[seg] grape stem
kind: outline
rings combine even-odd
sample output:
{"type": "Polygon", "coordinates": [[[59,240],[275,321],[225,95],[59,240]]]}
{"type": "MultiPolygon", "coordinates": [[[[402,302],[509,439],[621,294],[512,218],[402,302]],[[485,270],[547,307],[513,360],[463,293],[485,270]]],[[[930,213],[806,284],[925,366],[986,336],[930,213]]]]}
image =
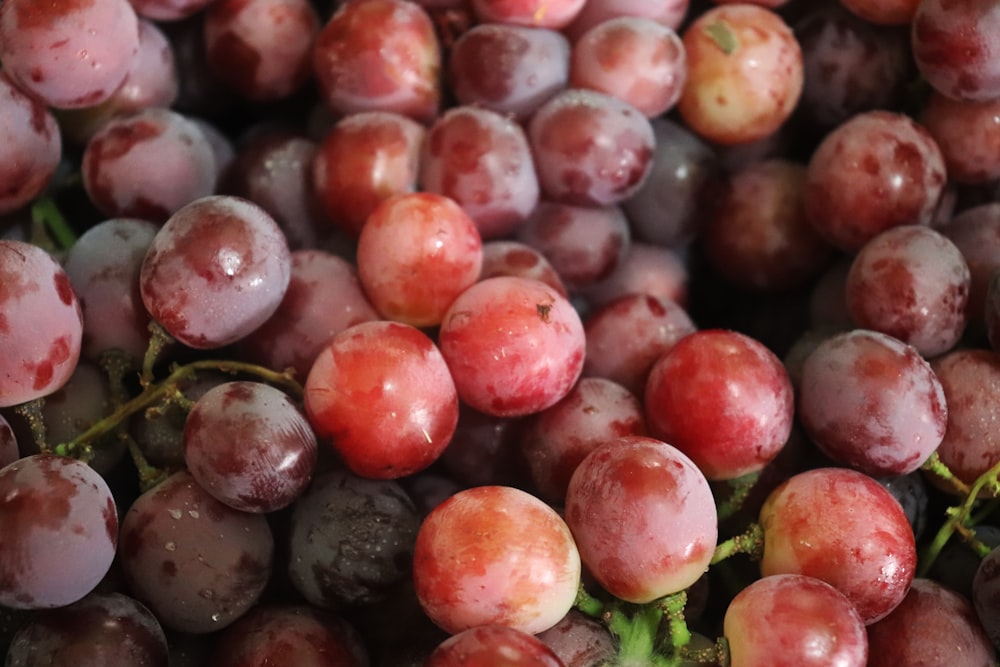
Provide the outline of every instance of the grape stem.
{"type": "Polygon", "coordinates": [[[42,197],[33,204],[31,210],[32,223],[42,228],[47,235],[56,245],[61,250],[67,250],[75,244],[77,238],[75,233],[51,197],[42,197]]]}
{"type": "Polygon", "coordinates": [[[742,553],[747,554],[753,560],[758,560],[763,556],[764,538],[764,532],[762,526],[757,523],[751,523],[744,533],[733,537],[720,543],[716,548],[710,563],[714,565],[736,554],[742,553]]]}
{"type": "MultiPolygon", "coordinates": [[[[932,541],[923,552],[917,574],[918,577],[926,577],[937,558],[954,533],[962,530],[981,492],[987,487],[996,494],[1000,472],[1000,461],[986,472],[979,476],[966,493],[964,501],[959,505],[948,508],[946,512],[948,518],[939,530],[932,541]]],[[[945,466],[938,461],[941,467],[945,466]]],[[[953,476],[949,470],[948,475],[953,476]]]]}
{"type": "Polygon", "coordinates": [[[731,490],[730,494],[718,507],[717,511],[719,521],[730,518],[740,509],[759,479],[760,472],[754,472],[729,481],[728,484],[731,490]]]}
{"type": "Polygon", "coordinates": [[[170,375],[161,382],[146,385],[142,392],[130,400],[121,404],[107,416],[97,421],[86,430],[68,443],[62,443],[53,448],[54,453],[66,456],[81,457],[98,438],[117,429],[122,422],[131,416],[176,392],[178,385],[203,370],[214,370],[232,374],[245,374],[258,377],[268,383],[284,390],[296,401],[301,401],[305,390],[288,372],[280,373],[258,365],[242,362],[226,360],[201,360],[174,367],[170,375]]]}
{"type": "Polygon", "coordinates": [[[935,475],[951,486],[954,491],[959,495],[966,496],[970,493],[970,487],[961,480],[956,477],[952,472],[940,459],[935,451],[922,466],[923,469],[935,475]]]}

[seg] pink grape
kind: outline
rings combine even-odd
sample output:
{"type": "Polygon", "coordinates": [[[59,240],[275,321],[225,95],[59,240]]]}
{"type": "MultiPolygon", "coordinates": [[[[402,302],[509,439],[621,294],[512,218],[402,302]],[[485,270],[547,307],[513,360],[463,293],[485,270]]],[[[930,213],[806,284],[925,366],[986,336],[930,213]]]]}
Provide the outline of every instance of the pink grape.
{"type": "Polygon", "coordinates": [[[483,262],[479,280],[500,276],[516,276],[538,280],[550,286],[564,297],[568,297],[568,292],[562,279],[551,263],[541,252],[527,244],[513,240],[500,239],[483,242],[483,262]]]}
{"type": "Polygon", "coordinates": [[[51,255],[37,246],[20,241],[2,240],[0,244],[0,364],[6,369],[0,380],[0,407],[12,406],[45,396],[60,388],[70,377],[80,356],[83,332],[83,320],[78,298],[66,273],[51,255]]]}
{"type": "Polygon", "coordinates": [[[91,106],[107,100],[123,82],[139,47],[138,17],[127,0],[104,0],[100,1],[58,0],[40,3],[35,0],[7,0],[0,5],[0,56],[5,72],[23,88],[48,106],[59,108],[77,108],[91,106]]]}
{"type": "Polygon", "coordinates": [[[916,568],[916,550],[913,532],[900,504],[890,492],[869,476],[846,468],[817,468],[795,474],[771,492],[760,511],[759,520],[764,532],[764,553],[760,565],[761,575],[800,574],[823,580],[845,595],[857,611],[866,626],[888,616],[902,601],[911,587],[916,568]]]}
{"type": "Polygon", "coordinates": [[[184,345],[200,349],[216,348],[235,342],[263,324],[278,308],[290,281],[291,258],[285,237],[273,219],[258,206],[246,200],[228,196],[210,196],[192,202],[175,213],[160,229],[154,238],[141,267],[140,284],[142,299],[151,316],[184,345]]]}
{"type": "Polygon", "coordinates": [[[587,0],[470,0],[471,8],[481,23],[495,23],[532,26],[558,29],[564,27],[573,20],[585,4],[587,0]]]}
{"type": "Polygon", "coordinates": [[[644,603],[686,589],[704,574],[712,557],[717,539],[717,516],[714,498],[705,476],[686,455],[669,444],[644,436],[626,436],[608,440],[586,456],[573,473],[566,494],[566,520],[577,543],[582,561],[604,589],[614,596],[629,602],[644,603]]]}
{"type": "Polygon", "coordinates": [[[531,634],[499,624],[489,624],[465,630],[443,641],[432,653],[424,663],[425,667],[462,667],[473,664],[490,665],[502,664],[506,667],[564,667],[563,663],[548,646],[531,634]]]}
{"type": "Polygon", "coordinates": [[[825,667],[831,665],[842,667],[865,667],[868,656],[868,641],[864,624],[851,602],[837,589],[816,578],[795,574],[777,574],[759,579],[740,591],[730,602],[725,612],[724,633],[729,643],[730,665],[734,667],[825,667]]]}
{"type": "Polygon", "coordinates": [[[988,100],[1000,97],[1000,65],[995,57],[1000,41],[1000,10],[992,0],[969,0],[959,3],[952,3],[941,0],[921,0],[917,3],[911,26],[911,37],[913,57],[920,72],[933,88],[954,99],[969,100],[988,100]]]}
{"type": "Polygon", "coordinates": [[[4,184],[0,194],[0,215],[14,211],[24,206],[41,194],[52,179],[59,163],[62,150],[62,137],[55,118],[42,102],[33,98],[21,90],[5,71],[0,71],[0,149],[0,179],[4,184]]]}
{"type": "Polygon", "coordinates": [[[545,284],[532,279],[502,276],[479,281],[460,294],[443,318],[438,338],[441,351],[454,378],[460,399],[471,407],[488,414],[503,416],[519,416],[539,411],[557,402],[569,392],[582,371],[585,349],[585,338],[582,322],[569,301],[545,284]]]}
{"type": "Polygon", "coordinates": [[[532,634],[551,628],[568,612],[575,598],[581,575],[580,556],[569,529],[556,511],[526,492],[507,486],[481,486],[458,492],[432,510],[421,525],[417,537],[413,559],[414,586],[421,606],[434,623],[453,634],[475,627],[497,623],[532,634]]]}

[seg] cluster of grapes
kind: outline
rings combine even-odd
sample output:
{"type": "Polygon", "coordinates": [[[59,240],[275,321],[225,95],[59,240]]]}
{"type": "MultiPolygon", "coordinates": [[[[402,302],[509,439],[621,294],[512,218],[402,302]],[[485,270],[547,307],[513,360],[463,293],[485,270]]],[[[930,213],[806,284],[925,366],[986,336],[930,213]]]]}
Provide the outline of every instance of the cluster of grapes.
{"type": "Polygon", "coordinates": [[[1000,642],[1000,250],[1000,4],[995,0],[98,0],[0,0],[0,640],[8,665],[323,665],[341,667],[796,665],[989,667],[1000,642]]]}

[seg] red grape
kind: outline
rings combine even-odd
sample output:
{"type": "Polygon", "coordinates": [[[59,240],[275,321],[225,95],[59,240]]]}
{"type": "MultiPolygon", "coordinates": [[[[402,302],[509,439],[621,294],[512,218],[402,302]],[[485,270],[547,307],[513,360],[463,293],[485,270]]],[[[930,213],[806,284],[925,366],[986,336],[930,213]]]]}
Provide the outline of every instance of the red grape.
{"type": "Polygon", "coordinates": [[[350,469],[358,475],[378,479],[391,479],[405,476],[426,468],[438,458],[450,441],[458,419],[458,400],[455,385],[441,352],[427,335],[409,324],[377,321],[355,325],[334,336],[317,356],[305,384],[305,408],[311,424],[321,438],[328,438],[350,469]]]}
{"type": "Polygon", "coordinates": [[[584,361],[585,337],[582,322],[568,300],[542,282],[508,275],[480,281],[466,290],[454,301],[443,319],[439,334],[439,345],[454,379],[460,399],[481,412],[502,416],[519,416],[539,411],[555,403],[568,393],[580,375],[584,361]]]}
{"type": "Polygon", "coordinates": [[[469,0],[470,5],[480,22],[522,25],[550,28],[563,28],[573,20],[585,4],[587,0],[469,0]]]}
{"type": "Polygon", "coordinates": [[[566,31],[574,40],[591,28],[609,19],[624,16],[636,16],[650,18],[672,29],[677,29],[688,14],[689,0],[587,0],[582,9],[566,31]]]}
{"type": "Polygon", "coordinates": [[[644,603],[685,589],[693,584],[708,568],[717,541],[717,516],[714,498],[706,478],[690,459],[673,446],[648,437],[627,436],[608,440],[585,457],[571,477],[566,495],[566,520],[572,531],[583,562],[604,589],[616,597],[631,602],[644,603]]]}
{"type": "Polygon", "coordinates": [[[967,100],[990,100],[1000,97],[1000,62],[996,57],[1000,42],[1000,9],[993,0],[967,0],[955,3],[944,0],[918,0],[911,26],[911,39],[913,56],[920,73],[935,89],[951,98],[967,100]]]}
{"type": "Polygon", "coordinates": [[[568,297],[568,292],[561,277],[546,257],[536,249],[519,241],[499,239],[483,243],[483,262],[479,280],[500,276],[516,276],[537,280],[546,284],[558,292],[561,296],[568,297]]]}
{"type": "Polygon", "coordinates": [[[424,663],[424,667],[464,667],[472,665],[488,665],[508,667],[564,667],[563,661],[543,642],[530,634],[507,626],[496,624],[489,624],[465,630],[443,641],[432,653],[424,663]]]}
{"type": "Polygon", "coordinates": [[[645,294],[683,306],[687,300],[688,278],[687,266],[680,253],[670,248],[650,243],[632,242],[624,258],[610,276],[581,290],[581,296],[593,307],[600,307],[628,294],[645,294]]]}
{"type": "Polygon", "coordinates": [[[954,100],[940,93],[933,92],[928,100],[921,115],[921,121],[935,140],[943,154],[949,180],[958,183],[983,183],[1000,179],[1000,99],[980,101],[954,100]]]}
{"type": "Polygon", "coordinates": [[[581,575],[580,556],[569,529],[559,515],[542,501],[523,491],[506,486],[481,486],[458,492],[435,508],[425,519],[418,531],[413,560],[414,585],[421,606],[433,622],[452,634],[471,628],[495,623],[533,634],[551,628],[568,612],[575,599],[581,575]]]}
{"type": "Polygon", "coordinates": [[[0,215],[19,209],[40,195],[52,179],[60,160],[62,145],[60,130],[54,117],[42,102],[31,97],[12,82],[5,71],[0,71],[0,154],[0,179],[4,184],[0,194],[0,215]]]}

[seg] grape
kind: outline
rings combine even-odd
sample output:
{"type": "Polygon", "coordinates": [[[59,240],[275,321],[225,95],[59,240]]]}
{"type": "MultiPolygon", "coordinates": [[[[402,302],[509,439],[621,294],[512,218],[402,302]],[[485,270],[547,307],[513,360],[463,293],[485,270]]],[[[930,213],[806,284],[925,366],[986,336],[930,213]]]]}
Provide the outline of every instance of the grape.
{"type": "Polygon", "coordinates": [[[333,336],[356,324],[379,319],[379,315],[371,304],[358,279],[356,268],[348,261],[325,251],[314,249],[304,249],[291,252],[291,271],[289,285],[278,308],[266,322],[238,342],[237,347],[243,357],[272,369],[292,368],[299,379],[304,381],[321,350],[333,336]]]}
{"type": "Polygon", "coordinates": [[[844,3],[835,2],[822,4],[804,15],[793,26],[802,50],[805,73],[799,112],[820,127],[830,128],[840,124],[858,113],[879,108],[889,108],[898,101],[910,73],[910,53],[906,30],[898,28],[879,27],[847,11],[844,3]]]}
{"type": "Polygon", "coordinates": [[[967,322],[970,329],[982,325],[984,314],[984,305],[989,283],[993,276],[1000,268],[1000,254],[997,250],[1000,239],[1000,200],[973,206],[955,215],[940,231],[954,243],[962,253],[970,270],[970,285],[967,306],[967,322]]]}
{"type": "Polygon", "coordinates": [[[867,626],[887,616],[905,598],[915,574],[916,552],[914,537],[906,516],[896,499],[874,479],[854,470],[825,467],[797,473],[777,487],[766,499],[758,517],[764,532],[764,553],[759,565],[762,575],[799,574],[823,580],[845,595],[867,626]]]}
{"type": "Polygon", "coordinates": [[[825,238],[843,250],[855,252],[877,234],[893,226],[912,224],[929,224],[945,184],[946,173],[942,154],[927,130],[903,114],[879,110],[857,114],[828,133],[809,159],[804,203],[808,219],[825,238]]]}
{"type": "Polygon", "coordinates": [[[702,222],[701,239],[705,253],[715,270],[734,284],[742,287],[771,291],[795,288],[808,282],[824,269],[833,255],[833,249],[808,222],[803,207],[803,195],[806,179],[806,167],[788,160],[773,158],[754,163],[730,175],[727,188],[711,211],[702,222]]]}
{"type": "Polygon", "coordinates": [[[204,15],[204,32],[207,62],[219,79],[250,100],[274,100],[289,96],[304,86],[312,74],[310,57],[313,43],[320,30],[320,19],[314,7],[306,0],[218,0],[210,5],[204,15]]]}
{"type": "Polygon", "coordinates": [[[376,321],[358,324],[335,335],[319,353],[305,382],[305,407],[310,423],[321,438],[328,439],[350,469],[358,475],[378,479],[395,479],[422,470],[437,460],[449,442],[458,420],[458,398],[455,385],[441,352],[432,339],[415,327],[397,322],[376,321]]]}
{"type": "Polygon", "coordinates": [[[940,459],[950,469],[957,479],[971,485],[978,477],[1000,461],[1000,435],[993,426],[994,420],[999,418],[1000,403],[996,400],[1000,393],[1000,356],[990,350],[974,349],[958,349],[932,361],[932,368],[943,390],[943,395],[948,408],[946,431],[936,451],[940,459]]]}
{"type": "Polygon", "coordinates": [[[546,284],[564,297],[568,297],[568,292],[562,279],[549,260],[538,250],[520,241],[499,239],[483,242],[483,260],[479,280],[500,276],[514,276],[537,280],[546,284]]]}
{"type": "Polygon", "coordinates": [[[475,25],[460,35],[452,47],[446,70],[447,83],[458,101],[465,105],[475,105],[504,114],[509,114],[521,121],[525,120],[543,103],[568,85],[570,54],[570,45],[564,35],[554,29],[487,23],[475,25]]]}
{"type": "Polygon", "coordinates": [[[539,196],[539,185],[527,139],[520,124],[496,112],[472,106],[456,106],[448,110],[436,119],[427,132],[419,168],[421,187],[425,191],[447,196],[460,205],[474,222],[483,238],[496,238],[506,236],[520,225],[536,206],[539,196]]]}
{"type": "Polygon", "coordinates": [[[639,240],[664,246],[678,247],[691,240],[700,226],[701,209],[714,197],[717,183],[718,161],[717,154],[708,145],[682,125],[665,117],[651,119],[655,140],[653,163],[649,176],[637,192],[621,204],[630,220],[634,234],[639,240]]]}
{"type": "Polygon", "coordinates": [[[68,606],[40,612],[19,628],[11,643],[5,664],[9,667],[29,667],[33,665],[77,665],[81,667],[104,667],[108,665],[142,665],[150,667],[166,667],[168,663],[167,639],[156,617],[141,603],[121,593],[93,593],[68,606]]]}
{"type": "Polygon", "coordinates": [[[798,416],[811,440],[827,455],[836,460],[873,475],[891,475],[906,474],[919,468],[942,442],[947,424],[949,405],[941,383],[928,362],[923,359],[915,348],[885,334],[860,328],[831,336],[817,346],[803,363],[798,401],[798,416]]]}
{"type": "Polygon", "coordinates": [[[776,456],[790,436],[794,410],[794,399],[791,381],[781,361],[760,342],[738,332],[721,330],[701,330],[685,336],[658,359],[650,370],[645,391],[645,415],[652,435],[672,444],[690,457],[709,480],[732,479],[760,470],[776,456]]]}
{"type": "Polygon", "coordinates": [[[521,419],[487,414],[460,403],[459,408],[459,418],[453,437],[441,457],[444,470],[463,487],[490,485],[503,485],[524,488],[528,481],[528,476],[521,451],[521,419]]]}
{"type": "Polygon", "coordinates": [[[357,237],[364,223],[379,203],[393,195],[409,193],[416,189],[421,147],[426,131],[422,125],[401,114],[383,111],[368,111],[349,114],[340,120],[325,134],[312,165],[313,185],[325,214],[338,227],[357,237]]]}
{"type": "Polygon", "coordinates": [[[629,602],[643,603],[686,589],[705,573],[712,557],[717,538],[717,516],[714,499],[707,480],[691,460],[675,447],[649,437],[626,436],[608,440],[588,454],[572,474],[566,494],[566,520],[571,529],[583,562],[604,589],[616,597],[629,602]]]}
{"type": "Polygon", "coordinates": [[[495,23],[532,26],[557,29],[564,27],[573,20],[585,4],[587,0],[470,0],[470,5],[474,13],[481,23],[495,23]]]}
{"type": "Polygon", "coordinates": [[[803,83],[803,66],[801,50],[792,31],[776,13],[763,7],[743,3],[713,7],[700,15],[681,33],[689,71],[676,109],[689,128],[708,140],[727,145],[746,143],[769,136],[790,116],[800,97],[803,83]]]}
{"type": "Polygon", "coordinates": [[[101,354],[110,350],[120,350],[137,363],[142,360],[149,342],[149,316],[139,294],[139,279],[141,264],[158,228],[154,223],[140,219],[116,218],[102,221],[82,234],[66,254],[63,266],[80,302],[84,326],[82,342],[82,355],[92,361],[99,361],[101,354]]]}
{"type": "Polygon", "coordinates": [[[81,2],[77,0],[57,0],[40,4],[35,0],[7,0],[0,5],[0,60],[6,73],[22,88],[49,106],[60,108],[77,108],[95,105],[108,99],[123,82],[139,47],[138,18],[128,0],[105,0],[101,2],[81,2]]]}
{"type": "Polygon", "coordinates": [[[842,0],[842,4],[852,12],[866,21],[882,25],[902,25],[907,26],[912,22],[920,0],[842,0]]]}
{"type": "Polygon", "coordinates": [[[539,181],[543,194],[554,201],[585,206],[603,206],[621,202],[636,192],[650,173],[655,142],[651,125],[642,113],[624,101],[604,93],[581,89],[567,89],[556,94],[538,108],[527,123],[528,139],[534,154],[539,181]]]}
{"type": "Polygon", "coordinates": [[[1000,8],[991,0],[969,0],[959,3],[952,3],[939,0],[918,0],[912,22],[911,37],[913,57],[921,74],[935,89],[951,98],[963,100],[990,100],[1000,97],[1000,64],[995,56],[1000,42],[1000,8]]]}
{"type": "Polygon", "coordinates": [[[958,343],[965,328],[967,299],[971,279],[968,266],[959,249],[941,233],[925,227],[907,225],[889,229],[867,242],[853,260],[845,287],[848,311],[858,326],[883,332],[913,346],[925,357],[934,357],[946,352],[958,343]]]}
{"type": "Polygon", "coordinates": [[[757,580],[739,592],[730,602],[725,612],[724,633],[729,641],[731,667],[768,667],[776,665],[862,667],[868,663],[868,642],[864,624],[850,601],[839,591],[821,580],[797,574],[777,574],[757,580]]]}
{"type": "Polygon", "coordinates": [[[621,262],[627,253],[631,240],[630,226],[621,208],[613,205],[601,207],[575,206],[549,201],[541,201],[517,229],[516,238],[541,252],[556,270],[564,284],[572,291],[577,291],[608,277],[621,262]]]}
{"type": "Polygon", "coordinates": [[[641,404],[631,392],[610,380],[599,378],[582,378],[562,400],[542,411],[526,417],[521,428],[521,445],[535,488],[541,497],[556,503],[564,502],[568,484],[574,470],[590,451],[608,440],[627,435],[646,435],[646,427],[641,404]]]}
{"type": "Polygon", "coordinates": [[[588,0],[572,23],[567,27],[566,32],[575,40],[586,31],[604,21],[621,16],[634,16],[650,18],[672,29],[677,29],[687,14],[689,6],[688,0],[588,0]]]}
{"type": "Polygon", "coordinates": [[[215,157],[200,128],[186,117],[172,110],[153,107],[122,117],[111,119],[96,132],[85,147],[81,168],[85,189],[92,202],[101,212],[110,217],[136,217],[161,223],[183,206],[214,191],[217,175],[215,157]]]}
{"type": "Polygon", "coordinates": [[[554,510],[532,495],[512,487],[482,486],[460,491],[439,505],[425,518],[418,531],[413,558],[413,580],[419,602],[430,619],[447,632],[455,634],[478,626],[500,624],[532,635],[551,628],[568,612],[575,599],[581,576],[580,556],[567,524],[554,510]]]}
{"type": "Polygon", "coordinates": [[[7,418],[0,414],[0,468],[16,461],[20,456],[18,442],[15,434],[7,418]]]}
{"type": "Polygon", "coordinates": [[[492,665],[502,664],[506,667],[564,667],[563,661],[542,641],[528,633],[499,624],[490,624],[464,630],[443,641],[428,658],[424,667],[462,667],[473,664],[492,665]]]}
{"type": "Polygon", "coordinates": [[[195,15],[210,5],[213,0],[129,0],[139,15],[158,21],[175,21],[195,15]]]}
{"type": "Polygon", "coordinates": [[[371,480],[362,478],[344,470],[333,470],[317,477],[308,491],[293,505],[288,537],[288,573],[293,585],[311,604],[326,608],[348,605],[370,605],[387,597],[392,589],[408,575],[420,518],[413,503],[399,484],[392,480],[371,480]]]}
{"type": "Polygon", "coordinates": [[[437,114],[441,96],[439,77],[441,66],[441,55],[431,19],[421,6],[407,0],[362,0],[342,4],[322,29],[313,48],[314,73],[322,98],[331,109],[344,114],[376,110],[397,112],[421,121],[428,121],[437,114]]]}
{"type": "Polygon", "coordinates": [[[217,193],[239,196],[250,200],[263,208],[282,229],[291,250],[317,247],[319,234],[324,224],[319,198],[311,185],[311,175],[318,148],[316,143],[293,132],[265,131],[244,141],[234,153],[232,160],[222,173],[217,193]]]}
{"type": "Polygon", "coordinates": [[[5,369],[0,381],[0,407],[12,406],[50,394],[64,384],[73,372],[80,355],[83,323],[79,302],[68,277],[53,257],[39,247],[20,241],[0,240],[0,365],[5,369]]]}
{"type": "Polygon", "coordinates": [[[110,569],[118,541],[118,519],[116,503],[106,482],[92,468],[77,460],[49,454],[39,454],[22,458],[0,469],[0,531],[6,538],[0,543],[0,604],[17,609],[39,609],[59,607],[74,603],[92,591],[110,569]]]}
{"type": "Polygon", "coordinates": [[[615,642],[607,627],[599,621],[591,618],[573,608],[553,627],[535,636],[545,644],[565,663],[566,667],[598,667],[603,664],[612,663],[615,658],[615,642]]]}
{"type": "Polygon", "coordinates": [[[255,204],[235,197],[219,195],[202,198],[182,207],[157,232],[142,264],[140,278],[142,300],[151,316],[184,345],[200,349],[216,348],[235,342],[264,323],[279,306],[290,280],[291,260],[286,240],[274,220],[255,204]]]}
{"type": "Polygon", "coordinates": [[[916,539],[920,539],[927,523],[929,495],[927,486],[920,470],[908,474],[877,478],[879,482],[893,495],[903,508],[916,539]]]}
{"type": "Polygon", "coordinates": [[[149,608],[165,627],[187,633],[208,633],[227,627],[253,606],[261,595],[271,573],[274,543],[266,518],[262,515],[240,512],[216,500],[203,489],[186,470],[174,474],[136,499],[122,521],[119,555],[126,580],[135,597],[149,608]]]}
{"type": "Polygon", "coordinates": [[[290,504],[303,492],[311,480],[317,457],[316,437],[305,417],[285,393],[260,382],[237,381],[214,387],[199,398],[189,412],[184,429],[184,452],[187,468],[198,483],[214,497],[229,506],[246,512],[273,512],[290,504]]]}
{"type": "Polygon", "coordinates": [[[210,664],[220,667],[263,667],[274,664],[333,665],[340,667],[368,667],[368,655],[356,630],[342,617],[305,606],[270,605],[256,607],[223,631],[214,644],[210,664]]]}
{"type": "Polygon", "coordinates": [[[935,140],[943,154],[949,180],[958,183],[983,183],[1000,179],[1000,123],[996,122],[1000,114],[1000,100],[971,101],[955,100],[934,91],[930,96],[921,115],[921,121],[935,140]]]}
{"type": "Polygon", "coordinates": [[[903,664],[948,665],[958,667],[983,667],[996,664],[997,656],[970,602],[959,594],[930,579],[916,578],[904,600],[887,617],[868,627],[869,667],[886,667],[903,664]]]}
{"type": "Polygon", "coordinates": [[[441,324],[438,340],[441,352],[451,371],[460,399],[474,409],[497,416],[520,416],[541,410],[557,402],[569,392],[582,371],[585,349],[585,337],[582,322],[568,300],[543,283],[531,279],[503,276],[480,281],[462,292],[450,307],[441,324]]]}
{"type": "Polygon", "coordinates": [[[684,47],[680,38],[674,30],[650,18],[623,16],[600,23],[586,32],[573,45],[569,81],[571,86],[595,90],[613,95],[629,103],[650,118],[657,117],[673,108],[680,96],[686,77],[686,59],[684,47]]]}
{"type": "Polygon", "coordinates": [[[62,145],[61,133],[55,119],[43,103],[23,92],[10,79],[6,71],[0,70],[0,147],[0,179],[4,184],[0,194],[0,215],[14,211],[24,206],[41,194],[52,179],[60,160],[62,145]]]}
{"type": "Polygon", "coordinates": [[[687,299],[688,279],[687,266],[678,252],[672,249],[650,243],[632,242],[615,271],[605,279],[581,290],[581,295],[591,307],[598,308],[628,294],[644,294],[675,303],[683,307],[687,299]]]}
{"type": "Polygon", "coordinates": [[[644,395],[648,374],[654,363],[684,337],[697,329],[687,312],[675,302],[648,294],[633,293],[624,295],[594,310],[584,322],[586,337],[586,357],[582,375],[607,378],[620,384],[639,397],[644,395]]]}

